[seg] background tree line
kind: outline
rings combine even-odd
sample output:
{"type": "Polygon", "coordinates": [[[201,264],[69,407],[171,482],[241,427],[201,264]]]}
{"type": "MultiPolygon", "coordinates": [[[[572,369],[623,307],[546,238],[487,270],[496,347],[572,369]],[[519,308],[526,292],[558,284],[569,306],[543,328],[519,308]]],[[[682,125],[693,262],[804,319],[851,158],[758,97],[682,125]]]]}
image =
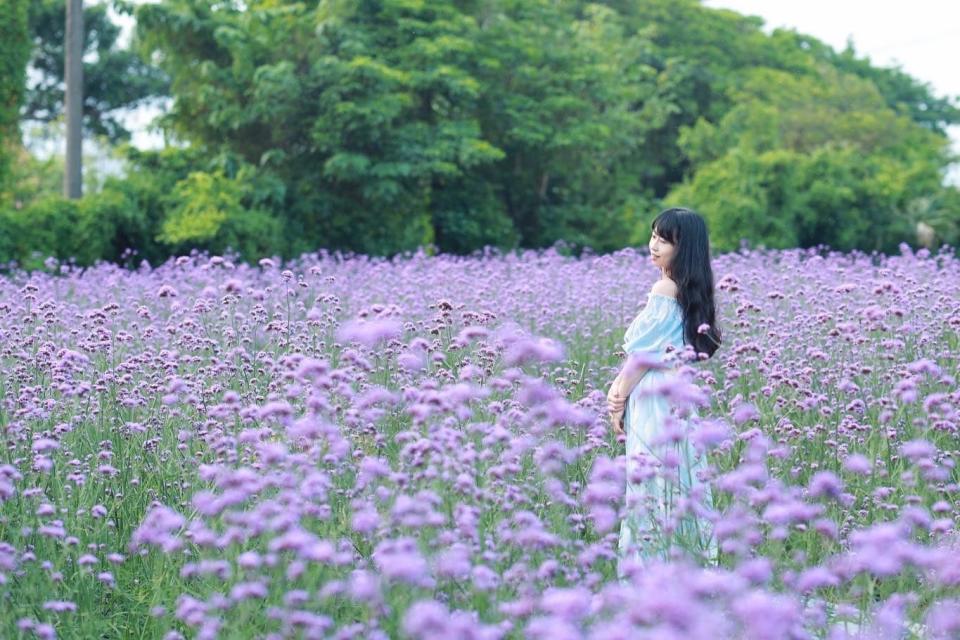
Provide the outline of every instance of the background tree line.
{"type": "Polygon", "coordinates": [[[55,167],[28,157],[19,144],[18,117],[57,118],[62,91],[62,1],[7,0],[0,8],[0,260],[30,265],[50,254],[89,263],[97,259],[121,260],[129,247],[153,262],[195,247],[221,252],[231,247],[249,259],[268,254],[289,256],[323,247],[385,256],[432,242],[440,251],[466,253],[490,244],[503,248],[549,246],[562,239],[576,251],[587,245],[600,252],[647,241],[649,217],[667,203],[696,207],[710,222],[715,251],[736,249],[742,238],[771,248],[827,244],[837,249],[893,252],[902,241],[916,244],[918,222],[933,228],[935,242],[960,242],[960,192],[943,182],[951,158],[945,128],[960,121],[957,106],[900,70],[875,67],[849,49],[839,52],[809,36],[781,29],[767,36],[760,20],[682,0],[584,2],[569,0],[409,1],[168,0],[137,6],[115,3],[136,16],[136,34],[130,51],[117,47],[117,30],[100,4],[87,8],[87,47],[98,54],[86,70],[86,127],[118,144],[129,136],[112,114],[156,94],[174,97],[161,125],[180,145],[149,152],[121,146],[128,170],[77,202],[58,197],[48,177],[55,167]],[[41,82],[28,83],[24,71],[29,60],[41,82]]]}

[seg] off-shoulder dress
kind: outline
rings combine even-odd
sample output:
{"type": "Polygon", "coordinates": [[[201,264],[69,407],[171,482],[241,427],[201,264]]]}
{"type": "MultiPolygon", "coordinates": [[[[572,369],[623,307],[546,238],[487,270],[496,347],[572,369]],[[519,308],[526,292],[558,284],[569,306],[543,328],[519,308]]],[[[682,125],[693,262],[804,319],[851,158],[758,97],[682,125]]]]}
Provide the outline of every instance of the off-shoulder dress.
{"type": "Polygon", "coordinates": [[[668,559],[677,550],[683,551],[702,563],[716,563],[717,547],[709,521],[704,516],[712,506],[711,488],[698,477],[707,462],[690,444],[688,436],[699,414],[692,407],[684,417],[664,395],[656,391],[678,375],[679,359],[667,351],[671,345],[676,352],[683,350],[684,338],[682,310],[675,297],[651,292],[646,305],[629,326],[625,334],[623,348],[627,355],[640,352],[646,361],[670,365],[666,368],[650,368],[631,391],[625,407],[624,424],[626,435],[626,507],[620,530],[618,548],[618,575],[623,579],[628,558],[641,565],[653,558],[668,559]],[[669,431],[676,434],[671,441],[661,442],[669,431]]]}

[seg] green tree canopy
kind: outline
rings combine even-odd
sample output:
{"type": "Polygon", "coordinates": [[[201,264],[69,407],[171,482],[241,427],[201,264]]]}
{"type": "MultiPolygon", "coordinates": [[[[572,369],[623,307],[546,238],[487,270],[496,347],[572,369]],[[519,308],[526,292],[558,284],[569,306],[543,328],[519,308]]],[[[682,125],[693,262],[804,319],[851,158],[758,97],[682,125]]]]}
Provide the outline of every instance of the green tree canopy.
{"type": "MultiPolygon", "coordinates": [[[[137,14],[144,54],[158,58],[172,80],[175,103],[164,122],[167,129],[212,155],[227,153],[285,185],[282,203],[273,210],[290,237],[289,253],[319,245],[376,253],[399,251],[434,241],[444,250],[468,251],[486,244],[545,246],[558,240],[602,250],[646,240],[644,220],[662,197],[699,207],[721,227],[737,218],[695,180],[722,175],[727,191],[749,182],[729,173],[760,164],[796,163],[796,172],[815,154],[819,162],[856,158],[841,150],[851,146],[878,168],[892,163],[920,180],[902,193],[879,199],[890,212],[901,210],[924,189],[940,190],[936,177],[946,162],[943,127],[959,119],[955,108],[897,70],[878,70],[849,52],[837,53],[814,39],[784,29],[765,35],[760,19],[705,8],[694,0],[646,0],[640,3],[507,0],[481,4],[397,0],[373,3],[249,1],[168,0],[140,7],[137,14]]],[[[730,199],[777,218],[768,225],[778,244],[826,240],[817,228],[766,208],[770,201],[753,187],[730,199]]],[[[869,246],[889,246],[891,230],[875,234],[869,246]]],[[[819,198],[821,209],[804,217],[825,215],[826,203],[844,201],[819,198]]],[[[860,176],[863,166],[841,175],[860,176]]]]}
{"type": "Polygon", "coordinates": [[[732,106],[716,124],[702,117],[694,126],[682,129],[678,140],[690,163],[690,179],[674,188],[666,202],[688,204],[704,211],[713,231],[713,240],[718,250],[735,249],[743,237],[774,247],[829,245],[838,249],[895,250],[919,220],[905,212],[917,209],[912,203],[942,190],[942,168],[950,161],[945,136],[914,122],[906,113],[893,109],[871,81],[823,64],[818,75],[796,75],[768,68],[755,68],[744,74],[740,83],[730,89],[732,106]]]}
{"type": "MultiPolygon", "coordinates": [[[[664,203],[692,206],[708,217],[716,250],[735,249],[742,238],[773,247],[817,245],[887,251],[916,240],[919,222],[935,228],[937,242],[960,242],[960,194],[942,181],[951,158],[945,131],[960,120],[956,103],[898,69],[876,67],[849,47],[841,52],[792,29],[765,33],[761,19],[704,7],[698,0],[603,1],[547,0],[428,1],[162,0],[136,6],[138,53],[161,69],[143,82],[117,65],[104,67],[103,85],[121,97],[91,109],[91,116],[155,90],[145,85],[169,77],[173,108],[160,120],[165,132],[186,148],[130,154],[131,172],[105,185],[132,209],[121,217],[111,208],[109,254],[126,244],[152,260],[193,248],[290,255],[321,247],[383,255],[434,243],[440,250],[467,253],[487,245],[542,248],[562,240],[575,252],[587,246],[601,252],[648,240],[650,218],[664,203]]],[[[115,53],[116,27],[94,10],[87,48],[99,60],[115,53]]],[[[37,64],[55,74],[62,64],[54,48],[62,39],[51,34],[37,50],[37,64]]],[[[60,2],[38,1],[33,24],[56,28],[60,2]]],[[[30,104],[55,108],[55,95],[40,92],[30,104]]]]}

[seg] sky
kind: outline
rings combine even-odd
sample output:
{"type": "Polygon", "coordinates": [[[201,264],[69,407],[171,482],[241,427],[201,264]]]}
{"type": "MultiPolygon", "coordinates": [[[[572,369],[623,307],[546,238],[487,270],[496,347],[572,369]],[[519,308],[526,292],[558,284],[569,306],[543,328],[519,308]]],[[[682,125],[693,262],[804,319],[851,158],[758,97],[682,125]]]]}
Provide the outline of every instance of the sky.
{"type": "MultiPolygon", "coordinates": [[[[960,97],[960,75],[956,69],[960,54],[960,0],[813,0],[703,0],[707,7],[732,9],[742,14],[760,16],[768,32],[779,27],[792,28],[815,37],[837,49],[843,49],[850,39],[859,55],[869,57],[873,64],[880,66],[898,66],[911,75],[930,85],[937,96],[960,97]]],[[[159,133],[148,131],[148,124],[158,113],[158,109],[140,109],[129,114],[125,120],[134,133],[133,143],[142,148],[163,146],[163,140],[159,133]]],[[[960,125],[949,130],[955,151],[960,155],[960,125]]],[[[960,185],[960,163],[955,163],[948,177],[951,183],[960,185]]],[[[127,29],[131,26],[129,20],[123,20],[127,29]]]]}

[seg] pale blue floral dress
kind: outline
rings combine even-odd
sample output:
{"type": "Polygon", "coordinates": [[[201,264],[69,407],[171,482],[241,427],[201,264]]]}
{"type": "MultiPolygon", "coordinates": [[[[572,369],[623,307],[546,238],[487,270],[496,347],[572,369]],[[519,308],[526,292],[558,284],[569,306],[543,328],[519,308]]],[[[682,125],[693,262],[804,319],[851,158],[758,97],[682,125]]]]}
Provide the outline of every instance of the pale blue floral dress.
{"type": "Polygon", "coordinates": [[[712,510],[712,498],[709,486],[696,476],[706,465],[706,461],[689,442],[686,436],[692,427],[691,420],[698,416],[695,407],[683,418],[665,397],[649,392],[676,376],[680,361],[665,350],[670,344],[679,352],[684,347],[682,309],[675,298],[651,292],[646,305],[629,326],[624,337],[624,351],[628,354],[643,352],[646,358],[671,365],[666,369],[649,369],[633,389],[625,406],[624,425],[626,435],[627,479],[625,513],[621,525],[618,547],[618,575],[623,581],[625,560],[630,558],[641,564],[653,558],[667,559],[678,551],[703,564],[715,564],[717,555],[716,541],[704,509],[712,510]],[[684,436],[679,442],[660,444],[653,443],[669,424],[675,424],[684,436]],[[686,502],[698,503],[684,508],[686,502]]]}

